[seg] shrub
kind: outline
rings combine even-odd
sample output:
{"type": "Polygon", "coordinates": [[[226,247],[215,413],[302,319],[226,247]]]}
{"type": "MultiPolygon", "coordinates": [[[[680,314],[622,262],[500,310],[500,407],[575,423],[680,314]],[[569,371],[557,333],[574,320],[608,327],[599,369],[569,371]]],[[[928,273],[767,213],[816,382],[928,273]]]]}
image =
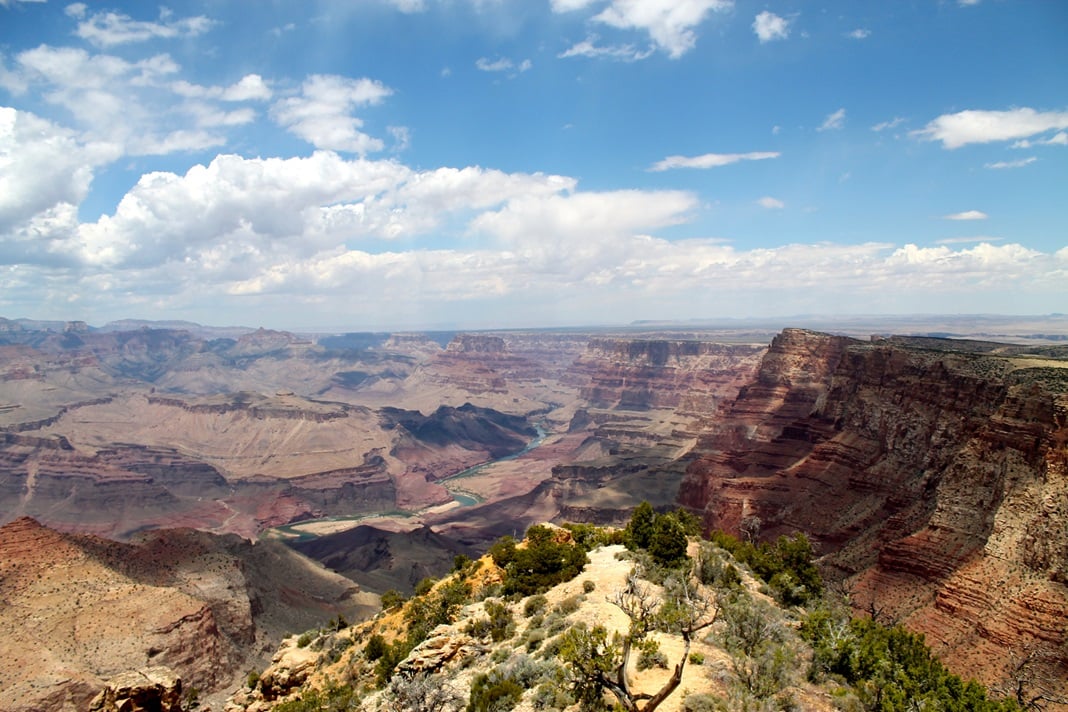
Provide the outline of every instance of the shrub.
{"type": "Polygon", "coordinates": [[[467,633],[477,637],[489,637],[495,642],[500,642],[512,636],[515,630],[514,616],[509,608],[501,602],[489,600],[485,603],[484,607],[488,617],[470,622],[466,628],[467,633]]]}
{"type": "Polygon", "coordinates": [[[471,688],[470,700],[466,712],[505,712],[514,708],[521,698],[524,690],[518,683],[502,675],[496,668],[488,674],[481,674],[476,677],[471,688]]]}
{"type": "Polygon", "coordinates": [[[434,585],[438,581],[433,577],[426,577],[418,582],[414,590],[414,596],[424,596],[429,593],[430,593],[434,585]]]}
{"type": "Polygon", "coordinates": [[[689,654],[689,662],[695,666],[699,666],[704,664],[705,657],[702,653],[694,651],[689,654]]]}
{"type": "Polygon", "coordinates": [[[296,644],[298,648],[306,648],[312,641],[314,637],[311,631],[306,631],[300,635],[298,639],[296,644]]]}
{"type": "Polygon", "coordinates": [[[384,656],[388,652],[389,646],[382,635],[375,633],[368,641],[364,649],[364,653],[367,660],[371,662],[375,662],[384,656]]]}
{"type": "Polygon", "coordinates": [[[573,595],[563,599],[554,607],[552,612],[560,616],[566,616],[579,610],[581,604],[578,596],[573,595]]]}
{"type": "Polygon", "coordinates": [[[523,613],[525,617],[530,618],[546,610],[548,603],[546,596],[542,594],[537,594],[528,598],[524,605],[523,613]]]}
{"type": "Polygon", "coordinates": [[[594,581],[588,579],[583,581],[582,587],[584,593],[591,593],[596,589],[596,585],[594,581]]]}
{"type": "Polygon", "coordinates": [[[542,592],[559,583],[570,580],[579,574],[587,561],[586,552],[578,545],[571,542],[554,542],[552,529],[541,525],[536,525],[528,528],[525,548],[517,548],[511,537],[503,537],[490,548],[490,554],[498,565],[505,569],[504,595],[526,596],[542,592]]]}
{"type": "Polygon", "coordinates": [[[254,690],[257,686],[259,682],[260,676],[259,671],[253,670],[248,673],[246,680],[247,687],[254,690]]]}
{"type": "Polygon", "coordinates": [[[637,670],[642,671],[655,667],[663,669],[667,669],[669,661],[666,655],[656,647],[649,647],[642,650],[639,655],[637,662],[637,670]]]}
{"type": "Polygon", "coordinates": [[[686,695],[683,704],[683,712],[718,712],[724,708],[721,700],[712,694],[702,693],[686,695]]]}
{"type": "Polygon", "coordinates": [[[394,608],[403,604],[406,599],[404,595],[395,589],[389,589],[381,595],[381,603],[383,610],[388,610],[394,608]]]}
{"type": "Polygon", "coordinates": [[[654,521],[657,515],[649,501],[642,501],[634,510],[625,530],[626,546],[631,549],[647,549],[652,541],[654,521]]]}

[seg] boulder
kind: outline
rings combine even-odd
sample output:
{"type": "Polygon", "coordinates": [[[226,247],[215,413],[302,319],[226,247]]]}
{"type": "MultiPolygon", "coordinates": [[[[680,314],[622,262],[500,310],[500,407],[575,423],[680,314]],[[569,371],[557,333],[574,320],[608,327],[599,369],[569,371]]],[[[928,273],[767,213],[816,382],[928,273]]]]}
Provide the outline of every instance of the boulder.
{"type": "Polygon", "coordinates": [[[110,680],[90,704],[89,712],[182,712],[182,681],[170,668],[160,666],[122,673],[110,680]]]}

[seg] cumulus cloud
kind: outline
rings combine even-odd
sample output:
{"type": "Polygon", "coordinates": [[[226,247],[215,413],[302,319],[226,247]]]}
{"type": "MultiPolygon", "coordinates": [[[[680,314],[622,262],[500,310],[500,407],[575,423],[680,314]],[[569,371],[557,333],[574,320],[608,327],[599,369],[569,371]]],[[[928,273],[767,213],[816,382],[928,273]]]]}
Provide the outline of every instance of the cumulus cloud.
{"type": "Polygon", "coordinates": [[[0,83],[13,91],[35,91],[48,103],[69,111],[89,142],[113,144],[120,153],[132,155],[160,155],[180,151],[195,151],[226,144],[225,128],[248,124],[256,115],[248,108],[222,108],[221,101],[229,104],[269,98],[270,90],[260,75],[248,74],[229,87],[203,87],[175,78],[182,68],[165,53],[132,62],[110,54],[94,54],[78,48],[58,48],[43,45],[16,55],[13,70],[0,73],[0,83]]]}
{"type": "Polygon", "coordinates": [[[186,18],[174,18],[172,13],[165,9],[161,10],[159,20],[154,22],[133,20],[129,16],[114,12],[99,12],[86,16],[87,7],[80,2],[67,7],[67,14],[80,19],[86,18],[79,22],[75,34],[98,47],[110,47],[121,44],[146,41],[152,39],[170,39],[184,37],[193,37],[209,31],[216,23],[203,15],[186,18]]]}
{"type": "Polygon", "coordinates": [[[943,216],[943,219],[958,221],[964,221],[983,220],[988,219],[988,215],[982,211],[976,210],[969,210],[943,216]]]}
{"type": "Polygon", "coordinates": [[[843,108],[841,108],[826,117],[821,125],[816,129],[819,131],[838,130],[843,128],[847,111],[843,108]]]}
{"type": "Polygon", "coordinates": [[[194,98],[208,98],[217,99],[229,102],[256,101],[262,101],[269,100],[272,96],[272,91],[262,77],[257,74],[247,74],[230,87],[207,87],[192,84],[184,80],[175,81],[169,86],[175,93],[185,97],[194,98]]]}
{"type": "Polygon", "coordinates": [[[93,167],[116,158],[114,148],[104,145],[84,145],[73,131],[58,126],[33,114],[8,107],[0,107],[0,236],[37,216],[52,212],[46,221],[54,221],[60,206],[76,206],[86,197],[93,175],[93,167]]]}
{"type": "MultiPolygon", "coordinates": [[[[726,11],[733,7],[733,0],[612,0],[606,8],[592,18],[595,21],[619,29],[646,31],[655,45],[673,59],[678,58],[695,47],[697,36],[695,30],[707,17],[710,13],[726,11]]],[[[571,1],[553,2],[553,10],[558,11],[580,9],[590,4],[571,1]]]]}
{"type": "Polygon", "coordinates": [[[355,79],[333,75],[313,75],[304,81],[299,95],[282,99],[272,105],[271,114],[275,121],[291,132],[317,148],[363,154],[383,150],[384,142],[362,131],[363,121],[352,113],[356,108],[377,105],[394,92],[377,80],[365,78],[355,79]]]}
{"type": "Polygon", "coordinates": [[[781,209],[785,208],[785,202],[770,196],[764,196],[757,201],[757,204],[766,209],[781,209]]]}
{"type": "Polygon", "coordinates": [[[1050,131],[1068,129],[1068,112],[1042,112],[1025,107],[1002,111],[967,110],[952,114],[941,115],[927,124],[923,129],[912,132],[914,136],[925,140],[940,141],[945,149],[955,149],[969,144],[1024,139],[1050,131]]]}
{"type": "Polygon", "coordinates": [[[690,157],[678,155],[668,157],[654,164],[649,170],[655,172],[659,172],[681,168],[689,168],[704,169],[724,166],[743,161],[750,161],[772,159],[780,156],[780,152],[749,152],[747,153],[721,154],[711,153],[690,157]]]}
{"type": "Polygon", "coordinates": [[[765,43],[771,41],[785,39],[789,36],[789,20],[768,11],[763,11],[755,17],[752,27],[760,42],[765,43]]]}

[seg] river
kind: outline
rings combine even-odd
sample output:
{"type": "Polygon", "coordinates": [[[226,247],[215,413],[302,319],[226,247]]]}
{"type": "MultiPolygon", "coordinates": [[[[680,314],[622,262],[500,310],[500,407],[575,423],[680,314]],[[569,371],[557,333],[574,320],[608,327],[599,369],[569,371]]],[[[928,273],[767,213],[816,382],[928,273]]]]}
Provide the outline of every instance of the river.
{"type": "MultiPolygon", "coordinates": [[[[540,422],[535,427],[537,435],[521,450],[512,454],[470,467],[438,481],[461,507],[480,503],[485,500],[480,496],[465,490],[457,485],[458,481],[475,476],[484,470],[497,464],[518,458],[543,444],[548,434],[540,422]]],[[[408,518],[420,515],[427,510],[409,512],[396,510],[388,512],[367,513],[358,515],[341,515],[297,522],[273,528],[264,533],[265,536],[276,536],[291,542],[306,541],[316,538],[321,535],[300,528],[318,523],[350,522],[355,523],[365,520],[386,517],[408,518]]],[[[434,509],[443,505],[436,505],[427,509],[434,509]]]]}

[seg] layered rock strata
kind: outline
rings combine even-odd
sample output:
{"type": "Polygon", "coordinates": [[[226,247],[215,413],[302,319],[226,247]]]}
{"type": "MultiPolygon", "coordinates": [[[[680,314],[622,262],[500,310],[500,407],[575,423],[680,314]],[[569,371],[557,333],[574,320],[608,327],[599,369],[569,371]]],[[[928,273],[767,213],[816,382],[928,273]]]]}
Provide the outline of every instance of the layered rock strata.
{"type": "Polygon", "coordinates": [[[0,708],[7,710],[83,711],[111,677],[147,666],[170,667],[182,680],[208,694],[226,687],[250,666],[260,665],[285,633],[315,625],[340,612],[352,620],[372,612],[376,597],[361,594],[353,582],[324,570],[277,542],[250,543],[235,536],[220,537],[190,530],[153,531],[131,545],[93,537],[61,534],[25,517],[0,528],[0,708]]]}
{"type": "Polygon", "coordinates": [[[789,329],[775,338],[753,382],[742,390],[720,419],[708,423],[693,452],[679,492],[679,502],[703,514],[707,526],[735,531],[759,531],[764,538],[801,530],[815,539],[833,576],[845,579],[857,607],[880,612],[919,630],[962,672],[994,683],[1005,675],[1011,659],[1038,649],[1053,652],[1054,667],[1067,664],[1063,656],[1068,610],[1066,523],[1068,519],[1068,354],[1008,352],[993,344],[881,339],[870,342],[789,329]]]}

